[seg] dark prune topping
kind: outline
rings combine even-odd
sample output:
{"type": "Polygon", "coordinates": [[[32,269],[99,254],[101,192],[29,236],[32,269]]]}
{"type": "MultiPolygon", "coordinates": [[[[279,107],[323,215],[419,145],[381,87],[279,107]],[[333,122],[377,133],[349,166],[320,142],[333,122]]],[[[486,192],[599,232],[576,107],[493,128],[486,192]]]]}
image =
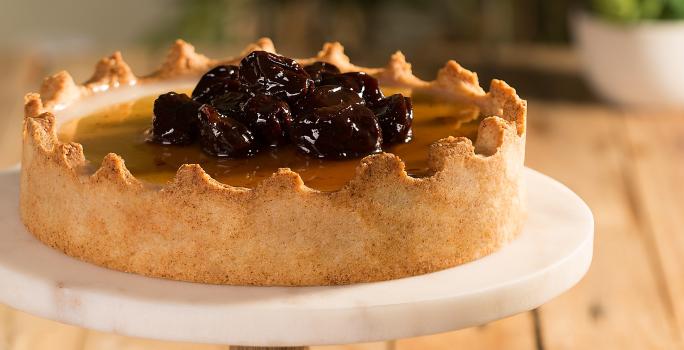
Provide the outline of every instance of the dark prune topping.
{"type": "Polygon", "coordinates": [[[211,99],[210,104],[221,112],[221,114],[226,115],[233,118],[240,118],[243,114],[243,106],[251,96],[247,93],[242,91],[228,91],[223,94],[218,96],[211,99]]]}
{"type": "Polygon", "coordinates": [[[193,100],[185,94],[178,94],[174,92],[170,92],[160,95],[154,102],[152,128],[149,141],[154,143],[174,145],[184,145],[192,143],[196,138],[198,132],[197,117],[200,104],[193,100]]]}
{"type": "Polygon", "coordinates": [[[233,118],[223,115],[216,109],[209,105],[202,105],[199,110],[200,132],[200,143],[204,151],[214,156],[236,158],[250,157],[256,154],[258,150],[257,144],[253,135],[247,127],[233,118]]]}
{"type": "MultiPolygon", "coordinates": [[[[210,90],[218,90],[215,86],[220,86],[220,84],[227,80],[230,81],[238,81],[238,67],[233,65],[220,65],[210,70],[202,76],[193,91],[191,96],[198,101],[207,98],[205,96],[214,94],[210,90]]],[[[199,101],[203,103],[209,102],[207,101],[199,101]]]]}
{"type": "Polygon", "coordinates": [[[292,101],[306,94],[313,86],[313,82],[303,68],[295,61],[291,59],[264,51],[253,51],[240,61],[239,71],[240,81],[254,94],[274,95],[288,101],[292,101]]]}
{"type": "Polygon", "coordinates": [[[384,97],[380,89],[377,79],[363,72],[347,72],[349,73],[335,74],[333,75],[329,74],[325,74],[321,82],[322,85],[335,85],[344,87],[350,89],[355,92],[369,104],[371,105],[380,100],[384,97]]]}
{"type": "Polygon", "coordinates": [[[383,138],[384,143],[388,144],[397,143],[404,143],[410,141],[412,134],[412,127],[413,115],[411,99],[400,94],[395,94],[387,98],[382,99],[373,106],[373,110],[377,118],[382,130],[383,138]]]}
{"type": "Polygon", "coordinates": [[[290,141],[301,152],[317,158],[341,159],[358,157],[382,151],[382,143],[408,142],[412,136],[412,110],[411,99],[398,94],[385,98],[375,78],[363,72],[341,73],[335,65],[321,61],[302,67],[294,60],[264,51],[254,51],[242,59],[239,66],[218,66],[204,74],[193,91],[192,99],[183,94],[170,93],[162,95],[155,101],[153,125],[150,141],[165,144],[188,144],[198,139],[203,151],[216,156],[236,158],[254,156],[262,147],[275,147],[290,141]]]}
{"type": "Polygon", "coordinates": [[[290,136],[299,151],[316,158],[326,158],[341,159],[359,157],[374,153],[381,152],[382,137],[379,125],[372,111],[363,105],[353,104],[347,105],[339,104],[334,106],[317,108],[310,112],[304,113],[293,120],[290,130],[290,136]]]}
{"type": "Polygon", "coordinates": [[[315,86],[321,85],[321,81],[324,75],[329,74],[339,74],[340,72],[337,66],[326,62],[318,61],[304,67],[304,69],[309,75],[313,79],[315,86]]]}
{"type": "Polygon", "coordinates": [[[356,93],[350,89],[341,86],[331,85],[322,85],[313,89],[313,91],[300,100],[298,104],[304,110],[308,110],[321,107],[326,107],[341,104],[349,105],[350,104],[365,104],[365,101],[356,93]]]}
{"type": "Polygon", "coordinates": [[[238,80],[232,80],[226,79],[209,86],[197,95],[193,95],[193,99],[202,104],[212,103],[213,100],[227,94],[234,93],[238,93],[247,94],[246,89],[242,86],[238,80]]]}
{"type": "Polygon", "coordinates": [[[240,121],[250,129],[259,143],[269,147],[274,147],[285,142],[286,132],[292,120],[289,106],[282,100],[274,96],[262,95],[256,95],[248,100],[244,105],[244,112],[240,121]]]}

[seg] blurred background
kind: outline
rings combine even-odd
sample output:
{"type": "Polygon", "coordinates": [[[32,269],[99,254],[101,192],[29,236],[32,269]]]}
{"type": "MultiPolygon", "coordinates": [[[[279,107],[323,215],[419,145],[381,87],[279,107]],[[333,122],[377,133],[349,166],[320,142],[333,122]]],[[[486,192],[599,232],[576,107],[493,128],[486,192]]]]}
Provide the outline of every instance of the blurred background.
{"type": "MultiPolygon", "coordinates": [[[[493,77],[505,80],[530,102],[527,164],[565,182],[587,200],[597,217],[596,257],[590,273],[578,287],[542,308],[482,327],[436,336],[400,341],[391,345],[403,349],[437,348],[442,349],[683,349],[684,332],[684,269],[679,262],[684,255],[683,212],[684,206],[684,88],[684,0],[436,0],[430,1],[408,0],[214,0],[22,1],[0,0],[0,167],[19,162],[23,94],[38,89],[43,78],[65,68],[79,81],[87,80],[98,58],[120,49],[136,74],[147,74],[159,65],[173,39],[182,38],[194,44],[199,52],[214,57],[232,56],[258,37],[271,36],[279,53],[295,57],[312,56],[325,41],[341,41],[353,62],[367,66],[382,66],[396,49],[404,52],[419,77],[430,80],[447,60],[452,59],[477,72],[485,89],[493,77]]],[[[0,349],[61,349],[49,337],[86,349],[186,348],[178,345],[100,334],[40,319],[0,306],[0,349]]],[[[345,349],[384,349],[388,344],[367,344],[345,349]]]]}
{"type": "MultiPolygon", "coordinates": [[[[633,66],[663,67],[664,57],[684,75],[684,69],[677,61],[684,58],[681,28],[662,28],[684,15],[684,0],[460,0],[394,0],[324,0],[197,0],[100,1],[80,0],[46,1],[31,0],[23,1],[0,0],[0,101],[7,112],[16,110],[25,91],[37,89],[42,77],[66,68],[79,82],[87,78],[96,59],[119,49],[138,75],[148,73],[158,65],[170,43],[180,37],[196,45],[198,51],[214,57],[228,56],[237,52],[248,43],[262,36],[272,37],[280,53],[297,57],[313,55],[325,41],[341,41],[354,62],[369,66],[380,66],[397,48],[404,52],[418,76],[430,80],[447,59],[455,59],[467,68],[477,71],[484,86],[494,77],[506,80],[526,98],[584,103],[599,102],[601,96],[612,102],[662,107],[661,101],[643,96],[659,94],[672,95],[667,104],[682,106],[684,97],[674,81],[643,82],[656,74],[665,81],[674,76],[670,70],[646,68],[659,71],[635,76],[633,66]],[[655,30],[665,32],[658,48],[643,42],[643,37],[655,30]],[[635,29],[641,22],[656,22],[655,28],[635,29]],[[624,62],[621,70],[614,67],[627,58],[635,62],[624,62]],[[653,51],[670,51],[655,58],[653,51]],[[26,84],[17,89],[16,80],[26,84]]],[[[16,128],[2,137],[16,143],[16,128]]]]}
{"type": "MultiPolygon", "coordinates": [[[[431,1],[407,0],[336,0],[320,1],[232,0],[169,1],[165,0],[100,2],[84,0],[56,1],[15,1],[3,0],[0,15],[0,32],[9,34],[0,38],[0,47],[5,55],[19,54],[37,61],[42,71],[51,72],[63,68],[62,62],[87,55],[99,56],[121,49],[125,55],[142,54],[152,57],[151,63],[159,60],[173,39],[182,38],[196,45],[199,51],[216,56],[232,54],[260,36],[271,36],[280,52],[293,56],[311,56],[327,41],[341,41],[354,61],[367,65],[383,65],[390,54],[399,48],[405,53],[420,76],[430,79],[447,59],[456,59],[480,74],[483,81],[489,81],[494,73],[519,87],[525,94],[551,98],[591,99],[582,82],[567,71],[574,65],[573,57],[566,57],[560,52],[567,51],[571,36],[567,22],[568,12],[578,5],[573,1],[514,0],[462,1],[437,0],[431,1]],[[555,67],[563,80],[549,79],[547,72],[555,67]],[[542,51],[530,61],[527,48],[542,51]]],[[[133,68],[142,74],[151,67],[139,66],[133,68]]]]}

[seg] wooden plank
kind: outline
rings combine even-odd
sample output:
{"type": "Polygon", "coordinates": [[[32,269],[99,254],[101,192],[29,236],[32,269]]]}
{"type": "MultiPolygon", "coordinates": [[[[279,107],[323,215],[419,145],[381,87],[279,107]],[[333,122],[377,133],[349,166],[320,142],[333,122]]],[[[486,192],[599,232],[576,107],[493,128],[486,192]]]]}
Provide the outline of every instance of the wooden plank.
{"type": "Polygon", "coordinates": [[[82,350],[151,350],[155,349],[174,350],[228,350],[230,346],[224,345],[198,344],[185,343],[136,338],[89,330],[86,335],[82,350]]]}
{"type": "Polygon", "coordinates": [[[2,327],[6,329],[7,335],[6,350],[51,350],[56,349],[77,350],[81,350],[85,337],[85,330],[80,328],[43,319],[21,312],[12,310],[9,319],[6,318],[2,327]]]}
{"type": "Polygon", "coordinates": [[[369,342],[371,343],[350,344],[344,345],[322,346],[315,346],[311,347],[311,350],[393,350],[393,343],[389,342],[369,342]]]}
{"type": "Polygon", "coordinates": [[[8,350],[9,348],[10,336],[9,338],[10,330],[10,318],[11,316],[9,308],[1,304],[0,305],[0,350],[8,350]]]}
{"type": "Polygon", "coordinates": [[[626,118],[627,134],[631,142],[631,170],[634,174],[635,188],[645,226],[650,229],[651,247],[658,258],[657,264],[662,268],[659,283],[666,297],[671,304],[680,338],[684,338],[684,265],[681,260],[684,255],[684,235],[682,230],[684,226],[684,113],[664,113],[662,114],[650,114],[632,115],[626,118]]]}
{"type": "Polygon", "coordinates": [[[606,108],[531,102],[529,128],[527,164],[565,183],[585,199],[594,212],[596,225],[595,254],[592,266],[588,274],[580,284],[562,296],[540,308],[542,349],[681,349],[681,339],[676,331],[667,300],[657,277],[660,272],[648,247],[649,232],[640,225],[640,208],[633,194],[634,178],[630,164],[633,162],[625,134],[626,130],[622,115],[606,108]]]}
{"type": "Polygon", "coordinates": [[[532,350],[536,348],[534,324],[532,312],[527,312],[482,326],[436,335],[397,340],[396,350],[410,350],[425,349],[438,350],[465,349],[474,350],[483,349],[532,350]]]}

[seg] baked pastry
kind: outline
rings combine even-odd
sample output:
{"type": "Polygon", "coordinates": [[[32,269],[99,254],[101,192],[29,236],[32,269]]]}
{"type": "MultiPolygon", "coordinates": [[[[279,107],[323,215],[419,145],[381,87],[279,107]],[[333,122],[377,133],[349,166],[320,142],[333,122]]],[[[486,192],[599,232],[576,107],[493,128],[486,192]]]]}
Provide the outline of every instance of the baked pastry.
{"type": "MultiPolygon", "coordinates": [[[[137,157],[107,153],[107,147],[116,148],[116,142],[87,143],[70,142],[75,134],[73,120],[109,107],[128,112],[114,112],[109,121],[123,118],[142,105],[151,120],[151,100],[145,96],[194,85],[200,75],[221,64],[236,64],[253,51],[276,52],[271,41],[264,38],[248,46],[238,57],[218,61],[196,53],[191,45],[177,40],[160,69],[149,76],[136,77],[118,52],[98,62],[93,77],[80,86],[64,71],[45,79],[40,92],[26,95],[20,199],[21,217],[28,230],[44,243],[71,256],[109,268],[150,276],[204,283],[243,285],[329,285],[386,280],[431,272],[465,263],[494,252],[517,236],[526,218],[523,182],[526,105],[504,81],[493,80],[487,93],[479,85],[476,74],[449,60],[434,81],[424,81],[414,76],[402,53],[396,52],[384,68],[363,68],[352,64],[339,43],[327,43],[316,57],[297,60],[302,67],[319,62],[329,62],[343,72],[363,72],[378,79],[384,90],[413,95],[416,110],[418,98],[461,110],[470,108],[472,118],[455,121],[457,125],[471,125],[472,137],[442,135],[427,147],[416,161],[419,166],[407,169],[401,158],[402,151],[373,153],[359,160],[310,162],[307,157],[300,169],[275,168],[276,163],[268,163],[266,176],[246,176],[239,166],[222,178],[218,161],[194,161],[192,152],[174,173],[133,167],[137,157]],[[310,170],[323,165],[331,178],[317,182],[321,174],[310,170]],[[96,153],[105,154],[103,160],[88,156],[96,153]]],[[[266,156],[256,156],[249,163],[258,167],[266,156]]],[[[168,167],[167,161],[153,166],[168,167]]]]}

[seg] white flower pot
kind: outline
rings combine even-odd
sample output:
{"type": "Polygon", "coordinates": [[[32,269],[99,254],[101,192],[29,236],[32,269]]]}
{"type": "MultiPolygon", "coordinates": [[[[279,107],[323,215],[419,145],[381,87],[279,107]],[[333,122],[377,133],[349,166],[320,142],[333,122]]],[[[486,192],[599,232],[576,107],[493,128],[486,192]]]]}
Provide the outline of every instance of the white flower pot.
{"type": "Polygon", "coordinates": [[[577,13],[571,19],[577,48],[583,62],[585,74],[593,88],[607,100],[625,106],[656,108],[684,108],[684,21],[650,21],[633,24],[621,24],[609,22],[585,13],[577,13]]]}

